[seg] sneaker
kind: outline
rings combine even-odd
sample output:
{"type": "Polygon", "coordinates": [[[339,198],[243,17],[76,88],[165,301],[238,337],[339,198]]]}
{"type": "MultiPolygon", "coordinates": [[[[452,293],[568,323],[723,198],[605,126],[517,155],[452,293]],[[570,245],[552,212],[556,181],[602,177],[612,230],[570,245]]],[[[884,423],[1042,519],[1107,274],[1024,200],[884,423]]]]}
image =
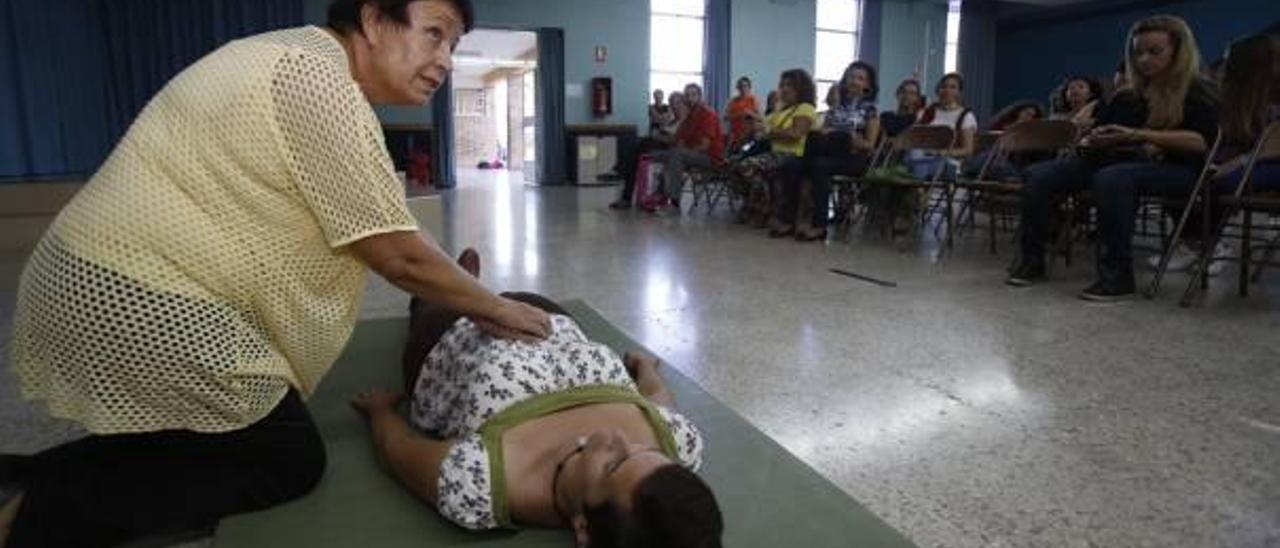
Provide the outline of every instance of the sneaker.
{"type": "Polygon", "coordinates": [[[1127,283],[1118,280],[1114,281],[1099,280],[1089,287],[1084,290],[1079,296],[1083,300],[1094,302],[1115,302],[1132,299],[1135,294],[1135,285],[1131,279],[1127,283]]]}
{"type": "MultiPolygon", "coordinates": [[[[1180,242],[1173,251],[1170,257],[1167,268],[1168,272],[1181,272],[1187,270],[1196,264],[1199,259],[1199,254],[1184,243],[1180,242]]],[[[1153,270],[1158,268],[1163,255],[1153,255],[1146,260],[1148,264],[1153,270]]]]}
{"type": "Polygon", "coordinates": [[[616,210],[621,210],[630,209],[632,206],[631,202],[627,200],[619,200],[610,204],[608,208],[616,210]]]}
{"type": "Polygon", "coordinates": [[[1019,262],[1005,282],[1007,285],[1015,287],[1028,287],[1032,286],[1046,278],[1046,271],[1044,261],[1042,260],[1024,260],[1019,262]]]}

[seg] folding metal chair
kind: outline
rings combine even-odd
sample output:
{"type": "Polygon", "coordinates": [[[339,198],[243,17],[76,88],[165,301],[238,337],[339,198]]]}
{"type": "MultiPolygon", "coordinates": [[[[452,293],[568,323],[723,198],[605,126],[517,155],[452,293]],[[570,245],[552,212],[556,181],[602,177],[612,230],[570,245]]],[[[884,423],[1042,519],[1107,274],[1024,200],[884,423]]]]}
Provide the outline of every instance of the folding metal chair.
{"type": "MultiPolygon", "coordinates": [[[[1222,145],[1222,133],[1219,129],[1218,134],[1208,152],[1204,166],[1200,173],[1195,186],[1187,200],[1173,234],[1167,240],[1154,275],[1143,293],[1146,298],[1151,299],[1158,293],[1173,253],[1181,242],[1184,232],[1193,212],[1198,205],[1203,210],[1205,225],[1203,231],[1209,231],[1211,210],[1208,197],[1211,192],[1212,181],[1215,174],[1213,160],[1217,157],[1222,145]]],[[[1204,280],[1207,288],[1207,276],[1204,280]]],[[[1208,267],[1205,263],[1202,267],[1208,267]]]]}
{"type": "MultiPolygon", "coordinates": [[[[1250,272],[1254,250],[1253,233],[1256,228],[1262,228],[1253,224],[1253,214],[1259,212],[1280,213],[1280,193],[1255,193],[1252,186],[1255,168],[1260,160],[1280,158],[1280,122],[1275,122],[1266,128],[1248,157],[1240,183],[1231,195],[1215,200],[1211,182],[1205,182],[1199,190],[1206,207],[1202,208],[1205,219],[1202,225],[1202,247],[1199,266],[1194,273],[1180,303],[1184,307],[1189,305],[1197,290],[1203,291],[1208,289],[1207,269],[1213,260],[1229,260],[1211,257],[1218,238],[1225,232],[1231,218],[1238,213],[1242,214],[1238,282],[1238,294],[1242,297],[1247,297],[1251,280],[1250,272]],[[1219,226],[1210,228],[1213,207],[1224,208],[1219,226]]],[[[1255,281],[1259,279],[1265,266],[1280,266],[1271,261],[1270,257],[1274,250],[1276,235],[1259,247],[1267,252],[1251,278],[1255,281]]]]}
{"type": "MultiPolygon", "coordinates": [[[[998,213],[997,208],[1003,204],[999,197],[1016,197],[1021,193],[1022,183],[997,180],[993,180],[990,176],[993,167],[1008,161],[1009,155],[1019,153],[1047,152],[1062,155],[1076,140],[1080,129],[1073,122],[1065,120],[1035,120],[1014,125],[1000,135],[975,179],[956,179],[952,193],[952,200],[957,189],[966,190],[966,202],[961,209],[961,218],[966,210],[971,213],[981,205],[986,205],[989,224],[989,246],[991,254],[997,254],[996,243],[998,213]]],[[[949,233],[948,246],[952,243],[949,233]]]]}
{"type": "MultiPolygon", "coordinates": [[[[881,167],[891,167],[895,165],[904,165],[903,157],[909,150],[921,150],[938,154],[942,154],[954,147],[957,135],[954,129],[948,126],[936,126],[916,125],[909,128],[890,141],[890,148],[881,167]]],[[[875,184],[907,190],[914,193],[930,193],[936,190],[947,192],[949,187],[941,182],[941,176],[945,168],[945,162],[938,162],[938,166],[924,179],[915,178],[891,181],[884,181],[874,178],[867,178],[863,181],[864,185],[875,184]]],[[[949,233],[951,229],[951,220],[950,201],[946,200],[945,222],[949,233]]],[[[927,204],[921,211],[921,226],[926,222],[930,212],[927,204]]],[[[894,212],[889,212],[889,218],[892,222],[894,212]]]]}

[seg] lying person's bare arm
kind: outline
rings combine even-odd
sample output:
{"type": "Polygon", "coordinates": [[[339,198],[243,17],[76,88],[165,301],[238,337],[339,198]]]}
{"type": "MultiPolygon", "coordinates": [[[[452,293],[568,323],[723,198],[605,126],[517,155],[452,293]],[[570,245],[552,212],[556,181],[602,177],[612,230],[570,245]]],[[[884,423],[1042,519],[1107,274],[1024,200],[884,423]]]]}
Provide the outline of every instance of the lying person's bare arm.
{"type": "Polygon", "coordinates": [[[636,384],[639,392],[649,400],[659,405],[669,408],[674,409],[676,404],[675,396],[670,392],[658,371],[659,363],[656,358],[646,355],[634,353],[627,353],[624,357],[624,363],[629,373],[636,384]]]}
{"type": "Polygon", "coordinates": [[[393,475],[415,495],[432,505],[437,507],[440,470],[453,442],[430,439],[415,432],[401,415],[395,411],[395,405],[404,395],[381,389],[374,389],[358,395],[351,404],[367,416],[369,421],[374,448],[380,462],[392,471],[393,475]]]}

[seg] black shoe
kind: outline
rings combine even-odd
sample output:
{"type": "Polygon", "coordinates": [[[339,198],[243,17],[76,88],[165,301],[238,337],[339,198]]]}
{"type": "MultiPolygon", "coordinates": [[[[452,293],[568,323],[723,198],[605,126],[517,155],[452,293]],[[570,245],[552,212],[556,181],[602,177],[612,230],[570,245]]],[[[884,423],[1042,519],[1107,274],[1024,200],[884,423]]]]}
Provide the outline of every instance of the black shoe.
{"type": "Polygon", "coordinates": [[[619,200],[610,204],[609,207],[610,209],[619,210],[630,209],[632,205],[630,201],[626,200],[619,200]]]}
{"type": "Polygon", "coordinates": [[[1079,296],[1083,300],[1094,302],[1114,302],[1132,299],[1135,295],[1135,284],[1131,278],[1126,282],[1122,280],[1100,280],[1084,290],[1079,296]]]}
{"type": "Polygon", "coordinates": [[[1028,287],[1032,286],[1046,278],[1046,270],[1043,260],[1021,260],[1006,280],[1005,284],[1016,287],[1028,287]]]}

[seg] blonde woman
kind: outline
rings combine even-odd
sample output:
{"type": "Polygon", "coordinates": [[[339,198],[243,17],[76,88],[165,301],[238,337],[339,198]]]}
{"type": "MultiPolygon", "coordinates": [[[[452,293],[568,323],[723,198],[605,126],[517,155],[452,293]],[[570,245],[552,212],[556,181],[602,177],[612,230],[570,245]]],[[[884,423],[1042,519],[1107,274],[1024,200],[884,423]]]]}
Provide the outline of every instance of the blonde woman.
{"type": "Polygon", "coordinates": [[[1219,102],[1215,88],[1200,76],[1201,63],[1194,37],[1184,20],[1171,16],[1156,16],[1139,21],[1132,28],[1124,44],[1128,81],[1141,113],[1110,112],[1082,142],[1085,153],[1078,157],[1036,164],[1029,169],[1027,183],[1023,189],[1021,261],[1006,283],[1016,286],[1029,286],[1045,277],[1044,248],[1054,196],[1090,189],[1097,204],[1098,222],[1102,250],[1097,267],[1098,279],[1079,296],[1090,301],[1113,301],[1132,297],[1135,289],[1131,242],[1136,202],[1140,195],[1186,196],[1192,191],[1207,149],[1216,137],[1219,102]],[[1123,118],[1146,120],[1140,127],[1129,127],[1111,122],[1123,118]]]}

